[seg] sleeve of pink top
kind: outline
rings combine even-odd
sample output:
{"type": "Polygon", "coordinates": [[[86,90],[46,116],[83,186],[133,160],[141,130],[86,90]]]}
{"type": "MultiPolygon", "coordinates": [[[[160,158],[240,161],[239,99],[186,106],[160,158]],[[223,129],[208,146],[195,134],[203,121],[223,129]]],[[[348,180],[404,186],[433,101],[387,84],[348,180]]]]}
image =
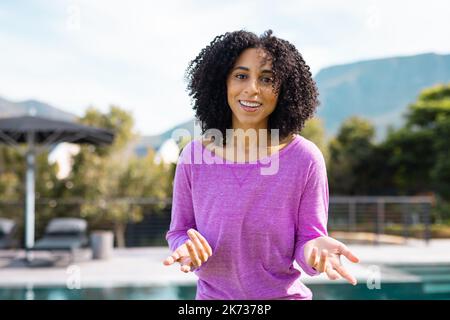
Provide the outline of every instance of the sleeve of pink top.
{"type": "Polygon", "coordinates": [[[189,239],[187,232],[190,228],[196,229],[195,219],[192,198],[192,186],[191,163],[190,159],[192,142],[185,147],[181,153],[176,167],[173,185],[173,193],[172,202],[171,221],[169,230],[166,234],[166,239],[172,252],[176,250],[180,246],[189,239]]]}
{"type": "Polygon", "coordinates": [[[296,234],[296,240],[295,259],[304,272],[311,276],[320,274],[308,264],[304,252],[305,245],[311,240],[321,236],[327,236],[327,226],[329,199],[328,182],[325,162],[321,153],[317,152],[309,167],[307,181],[302,194],[298,216],[298,220],[296,234]]]}

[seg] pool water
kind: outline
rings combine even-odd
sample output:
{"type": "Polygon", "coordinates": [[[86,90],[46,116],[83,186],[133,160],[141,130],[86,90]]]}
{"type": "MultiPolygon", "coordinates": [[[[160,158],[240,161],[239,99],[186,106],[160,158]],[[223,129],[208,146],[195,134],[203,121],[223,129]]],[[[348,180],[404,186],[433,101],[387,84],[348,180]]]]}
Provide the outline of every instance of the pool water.
{"type": "Polygon", "coordinates": [[[369,289],[366,283],[360,283],[356,286],[350,286],[346,284],[331,282],[324,284],[311,284],[307,286],[313,291],[314,299],[322,300],[329,299],[342,300],[340,299],[351,300],[428,300],[450,300],[450,264],[424,264],[418,265],[396,264],[391,264],[386,266],[403,274],[417,277],[418,282],[396,282],[391,280],[390,282],[381,282],[381,289],[369,289]]]}
{"type": "MultiPolygon", "coordinates": [[[[437,265],[389,265],[403,272],[419,277],[420,281],[407,283],[396,282],[382,283],[380,289],[369,289],[365,283],[360,283],[356,286],[352,286],[346,283],[328,282],[324,284],[308,284],[316,300],[378,300],[385,299],[404,300],[408,299],[431,300],[450,300],[450,265],[437,265]]],[[[152,300],[156,299],[175,300],[186,300],[195,298],[196,286],[142,287],[138,286],[72,289],[61,287],[49,287],[36,287],[20,288],[16,287],[0,288],[0,300],[111,300],[152,300]]]]}
{"type": "Polygon", "coordinates": [[[17,288],[19,287],[0,288],[0,300],[148,300],[165,299],[169,300],[180,299],[190,299],[193,293],[195,298],[195,286],[177,287],[143,287],[137,286],[93,288],[71,289],[64,287],[49,287],[39,287],[17,288]]]}

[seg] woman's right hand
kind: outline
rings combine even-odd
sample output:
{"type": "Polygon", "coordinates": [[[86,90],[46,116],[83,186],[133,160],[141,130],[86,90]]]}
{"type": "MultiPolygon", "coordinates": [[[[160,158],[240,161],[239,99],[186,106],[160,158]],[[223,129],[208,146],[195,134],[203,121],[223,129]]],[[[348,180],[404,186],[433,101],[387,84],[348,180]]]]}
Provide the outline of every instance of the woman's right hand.
{"type": "Polygon", "coordinates": [[[181,264],[180,270],[186,273],[192,271],[196,268],[200,267],[204,263],[205,263],[212,254],[212,249],[207,241],[199,232],[194,229],[189,229],[187,233],[190,239],[176,249],[172,254],[172,255],[166,258],[163,263],[164,265],[169,266],[176,262],[181,264]]]}

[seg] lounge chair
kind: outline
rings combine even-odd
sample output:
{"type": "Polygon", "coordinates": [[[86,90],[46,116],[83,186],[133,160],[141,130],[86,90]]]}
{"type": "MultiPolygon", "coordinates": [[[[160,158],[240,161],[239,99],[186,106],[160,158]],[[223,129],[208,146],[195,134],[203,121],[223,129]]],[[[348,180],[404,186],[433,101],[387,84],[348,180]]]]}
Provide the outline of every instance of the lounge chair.
{"type": "Polygon", "coordinates": [[[8,249],[13,248],[16,244],[14,237],[15,234],[17,229],[17,225],[16,224],[13,220],[4,218],[0,218],[0,249],[8,249]]]}
{"type": "Polygon", "coordinates": [[[73,260],[77,250],[87,247],[89,243],[89,240],[87,234],[87,223],[85,220],[76,218],[55,218],[50,221],[45,230],[44,236],[36,242],[34,246],[31,250],[36,251],[66,251],[70,252],[73,260]]]}

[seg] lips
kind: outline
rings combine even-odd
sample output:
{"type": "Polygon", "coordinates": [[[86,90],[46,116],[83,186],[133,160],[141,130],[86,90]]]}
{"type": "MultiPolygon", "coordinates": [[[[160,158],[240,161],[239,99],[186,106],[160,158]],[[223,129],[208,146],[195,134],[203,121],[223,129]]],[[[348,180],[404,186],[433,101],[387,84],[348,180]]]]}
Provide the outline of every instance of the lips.
{"type": "Polygon", "coordinates": [[[243,100],[239,100],[239,102],[242,106],[246,107],[257,108],[261,106],[263,104],[257,101],[243,100]]]}
{"type": "Polygon", "coordinates": [[[239,104],[242,109],[247,112],[256,112],[261,108],[262,104],[258,102],[254,101],[243,100],[239,100],[239,104]]]}

